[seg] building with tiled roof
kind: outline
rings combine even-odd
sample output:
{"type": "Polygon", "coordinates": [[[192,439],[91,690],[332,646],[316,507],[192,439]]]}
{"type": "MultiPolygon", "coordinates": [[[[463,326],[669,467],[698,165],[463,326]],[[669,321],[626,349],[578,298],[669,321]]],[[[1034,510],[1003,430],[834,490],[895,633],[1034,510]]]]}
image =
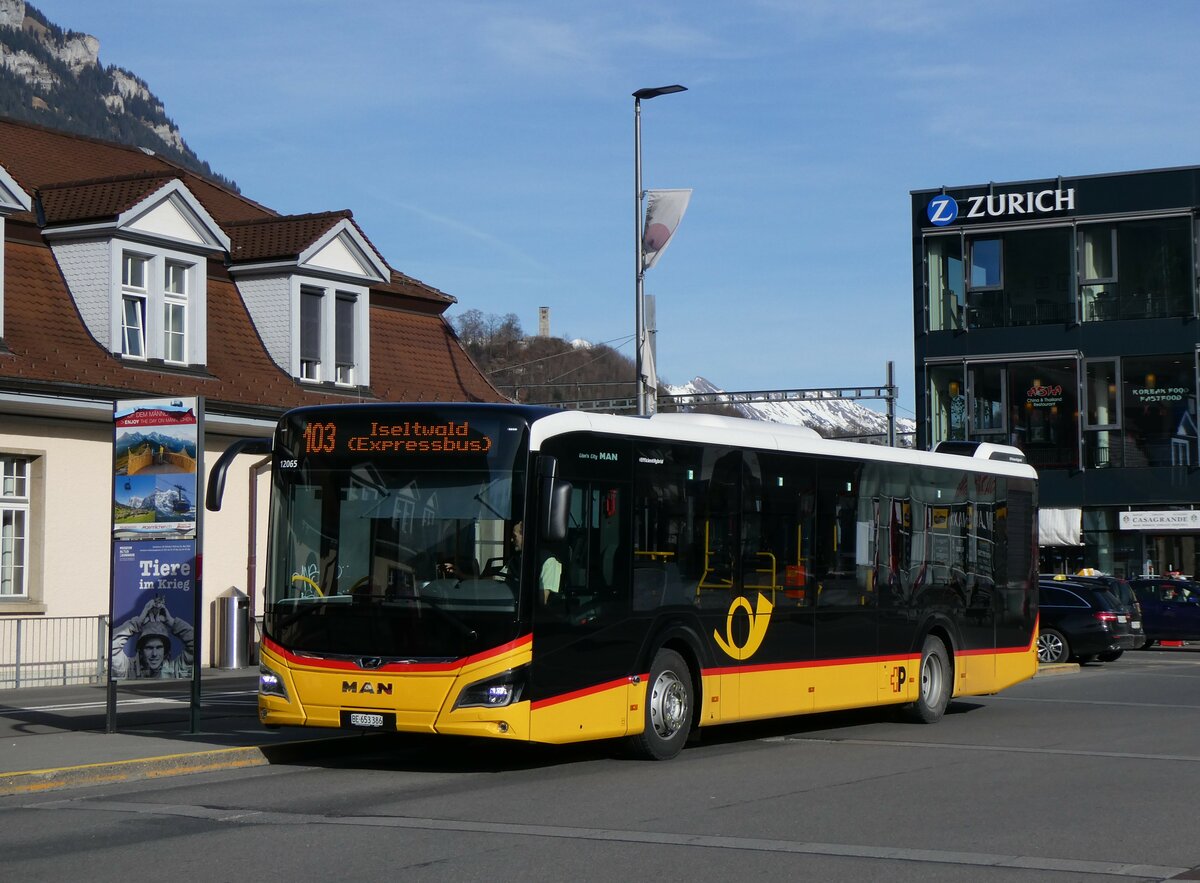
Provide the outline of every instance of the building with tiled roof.
{"type": "MultiPolygon", "coordinates": [[[[146,151],[0,118],[0,618],[101,616],[108,612],[113,533],[113,403],[129,400],[196,397],[204,404],[204,462],[210,466],[237,437],[269,435],[277,418],[290,407],[333,401],[505,401],[470,360],[443,315],[456,299],[392,268],[346,209],[286,217],[146,151]]],[[[204,596],[213,598],[232,585],[256,597],[256,560],[264,554],[266,469],[258,456],[244,455],[230,471],[224,508],[204,519],[204,596]]],[[[0,686],[14,663],[0,646],[0,686]]]]}

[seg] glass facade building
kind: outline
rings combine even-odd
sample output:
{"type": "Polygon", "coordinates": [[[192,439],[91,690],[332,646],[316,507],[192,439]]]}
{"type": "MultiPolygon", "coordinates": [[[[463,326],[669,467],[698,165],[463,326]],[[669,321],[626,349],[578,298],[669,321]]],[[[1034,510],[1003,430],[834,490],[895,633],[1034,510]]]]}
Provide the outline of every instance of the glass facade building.
{"type": "Polygon", "coordinates": [[[1090,566],[1125,577],[1148,572],[1200,575],[1200,452],[1197,447],[1197,392],[1200,382],[1200,304],[1198,300],[1197,235],[1200,222],[1200,166],[916,191],[912,192],[915,356],[919,448],[957,439],[1002,442],[1020,447],[1040,473],[1042,571],[1073,571],[1090,566]]]}

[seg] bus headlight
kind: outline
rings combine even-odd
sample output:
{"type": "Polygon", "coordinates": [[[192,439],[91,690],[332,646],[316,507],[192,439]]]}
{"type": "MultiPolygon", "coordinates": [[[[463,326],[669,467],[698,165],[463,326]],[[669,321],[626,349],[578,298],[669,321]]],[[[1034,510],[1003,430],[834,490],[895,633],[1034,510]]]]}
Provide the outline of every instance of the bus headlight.
{"type": "Polygon", "coordinates": [[[287,702],[289,699],[283,679],[280,675],[264,663],[260,662],[259,695],[271,695],[281,697],[287,702]]]}
{"type": "Polygon", "coordinates": [[[508,706],[520,700],[525,688],[526,669],[521,667],[469,685],[461,691],[454,704],[454,708],[479,707],[498,708],[508,706]]]}

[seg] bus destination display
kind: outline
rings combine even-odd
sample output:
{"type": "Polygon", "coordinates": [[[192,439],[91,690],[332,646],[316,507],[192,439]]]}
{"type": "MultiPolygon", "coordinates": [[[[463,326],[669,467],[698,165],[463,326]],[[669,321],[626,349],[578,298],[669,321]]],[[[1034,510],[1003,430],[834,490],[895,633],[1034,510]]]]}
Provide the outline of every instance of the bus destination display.
{"type": "Polygon", "coordinates": [[[396,422],[386,422],[371,420],[341,423],[330,420],[318,420],[307,423],[303,431],[303,452],[308,456],[338,453],[369,454],[487,454],[492,448],[493,440],[487,433],[472,429],[469,420],[451,420],[436,421],[408,420],[396,422]]]}

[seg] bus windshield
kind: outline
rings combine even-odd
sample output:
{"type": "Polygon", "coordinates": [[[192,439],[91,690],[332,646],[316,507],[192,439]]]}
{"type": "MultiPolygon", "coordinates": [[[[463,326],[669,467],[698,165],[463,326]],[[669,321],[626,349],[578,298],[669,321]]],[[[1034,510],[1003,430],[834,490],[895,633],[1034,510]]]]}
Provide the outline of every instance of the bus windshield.
{"type": "Polygon", "coordinates": [[[519,590],[512,538],[523,511],[527,427],[519,416],[502,413],[463,413],[450,408],[394,409],[297,411],[287,416],[276,438],[265,634],[287,650],[326,656],[367,657],[383,662],[457,659],[509,641],[516,636],[519,590]]]}

